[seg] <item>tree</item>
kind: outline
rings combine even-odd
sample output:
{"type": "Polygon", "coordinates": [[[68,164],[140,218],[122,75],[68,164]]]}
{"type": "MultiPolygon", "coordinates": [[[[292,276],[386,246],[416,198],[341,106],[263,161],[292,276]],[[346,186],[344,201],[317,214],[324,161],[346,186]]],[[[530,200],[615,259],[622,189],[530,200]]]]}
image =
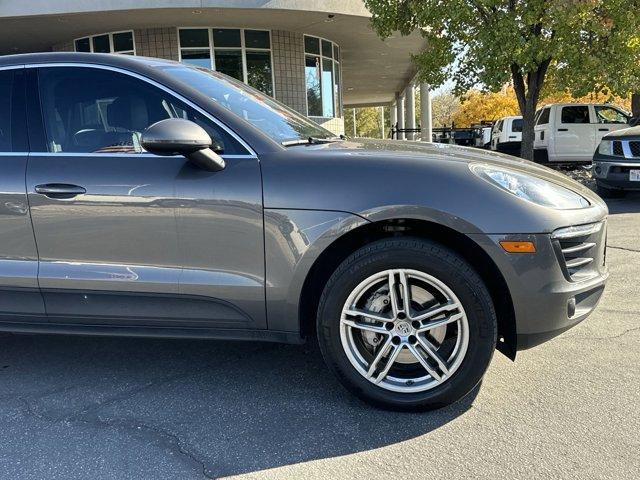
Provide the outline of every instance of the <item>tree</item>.
{"type": "MultiPolygon", "coordinates": [[[[363,108],[356,108],[356,131],[357,137],[366,138],[381,138],[381,124],[382,117],[380,107],[365,107],[363,108]]],[[[345,109],[345,132],[347,136],[353,136],[353,109],[345,109]]],[[[388,107],[384,107],[385,133],[387,135],[390,121],[388,107]]]]}
{"type": "MultiPolygon", "coordinates": [[[[451,125],[461,109],[461,101],[452,91],[446,91],[435,95],[432,98],[432,105],[433,127],[442,127],[451,125]]],[[[416,98],[416,103],[420,106],[419,98],[416,98]]]]}
{"type": "Polygon", "coordinates": [[[551,71],[561,86],[584,93],[611,88],[613,92],[626,96],[635,83],[629,67],[625,66],[623,78],[617,78],[616,74],[626,62],[636,62],[640,55],[640,41],[636,41],[640,30],[640,0],[364,0],[372,15],[372,25],[384,39],[399,30],[404,36],[418,29],[426,39],[427,48],[414,56],[420,80],[437,87],[448,78],[453,78],[457,94],[479,85],[488,90],[497,91],[510,81],[514,89],[523,121],[522,157],[533,159],[534,118],[547,73],[551,71]]]}
{"type": "Polygon", "coordinates": [[[496,92],[484,92],[474,89],[466,93],[463,97],[461,107],[454,119],[455,125],[461,127],[467,127],[485,120],[489,120],[494,121],[505,116],[518,115],[519,107],[513,88],[508,87],[496,92]]]}

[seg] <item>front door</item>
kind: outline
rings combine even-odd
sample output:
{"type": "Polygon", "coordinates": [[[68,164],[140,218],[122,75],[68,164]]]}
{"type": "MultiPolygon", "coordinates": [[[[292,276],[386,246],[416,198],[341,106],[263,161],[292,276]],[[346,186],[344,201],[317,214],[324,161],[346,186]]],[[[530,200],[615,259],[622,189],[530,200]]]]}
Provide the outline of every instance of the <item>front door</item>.
{"type": "MultiPolygon", "coordinates": [[[[265,328],[264,299],[264,270],[260,171],[258,161],[237,140],[198,109],[159,86],[125,72],[91,66],[54,66],[29,70],[30,81],[37,79],[42,119],[31,123],[32,145],[43,145],[30,155],[27,173],[28,198],[39,255],[39,282],[50,321],[116,325],[265,328]],[[203,172],[180,156],[159,157],[146,153],[140,146],[141,133],[154,122],[173,117],[190,119],[204,127],[227,154],[227,168],[220,172],[203,172]]],[[[30,119],[38,117],[36,104],[30,107],[30,119]]]]}
{"type": "Polygon", "coordinates": [[[601,105],[595,105],[594,108],[595,117],[597,125],[596,138],[596,146],[599,145],[603,137],[608,133],[629,127],[629,117],[618,109],[611,106],[601,105]]]}

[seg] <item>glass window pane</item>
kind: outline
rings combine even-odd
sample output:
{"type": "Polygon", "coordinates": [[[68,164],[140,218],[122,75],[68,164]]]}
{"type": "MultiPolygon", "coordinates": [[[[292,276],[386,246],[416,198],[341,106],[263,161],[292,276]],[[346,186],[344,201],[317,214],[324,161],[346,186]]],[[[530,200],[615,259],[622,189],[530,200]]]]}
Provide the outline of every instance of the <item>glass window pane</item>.
{"type": "Polygon", "coordinates": [[[514,119],[512,123],[512,132],[517,133],[522,132],[523,130],[523,119],[514,119]]]}
{"type": "Polygon", "coordinates": [[[218,48],[221,47],[241,47],[240,30],[236,29],[213,29],[213,39],[214,47],[218,48]]]}
{"type": "Polygon", "coordinates": [[[43,68],[40,73],[42,80],[40,84],[42,104],[49,148],[51,152],[103,153],[124,153],[137,154],[145,152],[140,143],[142,132],[151,124],[167,118],[185,118],[200,124],[218,144],[222,144],[226,154],[238,151],[227,134],[189,107],[162,90],[145,82],[123,74],[99,69],[66,67],[54,68],[43,68]]]}
{"type": "Polygon", "coordinates": [[[308,116],[322,116],[322,108],[320,84],[320,61],[319,57],[309,56],[305,56],[305,75],[307,95],[308,111],[308,116]]]}
{"type": "Polygon", "coordinates": [[[322,117],[334,117],[334,103],[333,93],[334,89],[333,78],[333,63],[331,60],[323,59],[322,84],[322,117]]]}
{"type": "Polygon", "coordinates": [[[93,53],[111,53],[109,38],[109,34],[97,36],[92,38],[93,44],[93,53]]]}
{"type": "Polygon", "coordinates": [[[215,70],[242,81],[243,79],[242,56],[241,50],[215,50],[215,70]]]}
{"type": "Polygon", "coordinates": [[[544,109],[543,109],[538,119],[537,124],[538,125],[548,124],[549,123],[550,113],[550,108],[546,108],[544,109]]]}
{"type": "Polygon", "coordinates": [[[210,49],[205,49],[181,50],[181,58],[183,63],[194,65],[199,67],[208,68],[212,68],[210,53],[210,49]]]}
{"type": "Polygon", "coordinates": [[[606,106],[595,106],[595,110],[598,123],[605,124],[627,124],[629,120],[626,115],[614,108],[606,106]]]}
{"type": "Polygon", "coordinates": [[[209,47],[209,36],[208,29],[182,29],[179,31],[180,45],[182,48],[189,47],[209,47]]]}
{"type": "Polygon", "coordinates": [[[320,54],[320,48],[319,39],[314,37],[305,36],[304,38],[305,42],[305,52],[307,53],[316,54],[320,54]]]}
{"type": "Polygon", "coordinates": [[[79,39],[75,41],[75,51],[78,52],[90,52],[90,40],[87,36],[86,38],[79,39]]]}
{"type": "Polygon", "coordinates": [[[333,57],[336,61],[340,61],[340,57],[339,48],[338,46],[334,44],[333,49],[333,57]]]}
{"type": "Polygon", "coordinates": [[[589,115],[589,111],[587,106],[569,106],[562,108],[561,119],[561,123],[566,124],[586,124],[590,123],[589,115]]]}
{"type": "Polygon", "coordinates": [[[268,95],[273,96],[271,57],[269,52],[247,52],[246,55],[248,82],[249,85],[259,90],[268,95]]]}
{"type": "Polygon", "coordinates": [[[11,113],[12,95],[14,76],[14,71],[10,70],[5,71],[0,71],[0,111],[3,113],[0,116],[0,152],[12,152],[12,145],[11,128],[12,124],[11,113]]]}
{"type": "Polygon", "coordinates": [[[113,42],[114,52],[130,51],[134,51],[133,32],[122,32],[113,34],[113,42]]]}
{"type": "Polygon", "coordinates": [[[269,32],[267,31],[249,30],[245,30],[245,48],[261,48],[270,49],[270,43],[269,32]]]}
{"type": "Polygon", "coordinates": [[[332,43],[328,41],[324,40],[322,40],[322,55],[326,57],[332,58],[333,54],[333,50],[332,43]]]}
{"type": "Polygon", "coordinates": [[[334,95],[335,101],[336,117],[342,117],[342,95],[340,82],[341,78],[340,71],[340,64],[334,61],[334,95]]]}

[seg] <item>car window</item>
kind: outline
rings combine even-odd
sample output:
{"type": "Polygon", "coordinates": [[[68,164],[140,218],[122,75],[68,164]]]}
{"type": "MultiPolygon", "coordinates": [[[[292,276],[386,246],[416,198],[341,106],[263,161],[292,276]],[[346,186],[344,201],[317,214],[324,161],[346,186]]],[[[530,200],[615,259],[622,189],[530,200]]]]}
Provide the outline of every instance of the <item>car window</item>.
{"type": "Polygon", "coordinates": [[[25,90],[22,80],[24,71],[21,69],[10,69],[0,71],[0,152],[26,152],[28,148],[26,121],[25,98],[25,90]]]}
{"type": "Polygon", "coordinates": [[[14,70],[8,70],[6,71],[0,71],[0,112],[2,112],[0,115],[0,152],[12,152],[13,150],[11,138],[12,131],[11,127],[12,103],[12,95],[14,76],[14,70]]]}
{"type": "Polygon", "coordinates": [[[519,118],[518,119],[514,119],[512,122],[512,132],[517,133],[518,133],[522,132],[523,128],[523,119],[519,118]]]}
{"type": "Polygon", "coordinates": [[[502,131],[503,120],[499,120],[494,127],[494,132],[498,133],[502,131]]]}
{"type": "Polygon", "coordinates": [[[629,120],[627,116],[618,110],[614,108],[606,106],[595,106],[595,110],[596,114],[597,122],[603,124],[627,124],[629,120]]]}
{"type": "Polygon", "coordinates": [[[550,113],[550,108],[548,107],[542,110],[538,118],[536,125],[542,125],[547,124],[549,123],[550,113]]]}
{"type": "Polygon", "coordinates": [[[562,107],[561,118],[561,123],[566,124],[586,124],[590,123],[588,106],[570,106],[562,107]]]}
{"type": "Polygon", "coordinates": [[[194,109],[159,88],[129,75],[109,70],[85,67],[54,67],[40,69],[39,83],[48,150],[54,153],[145,153],[140,143],[143,131],[154,122],[170,118],[182,118],[190,120],[202,126],[225,154],[239,154],[247,152],[233,137],[194,109]]]}

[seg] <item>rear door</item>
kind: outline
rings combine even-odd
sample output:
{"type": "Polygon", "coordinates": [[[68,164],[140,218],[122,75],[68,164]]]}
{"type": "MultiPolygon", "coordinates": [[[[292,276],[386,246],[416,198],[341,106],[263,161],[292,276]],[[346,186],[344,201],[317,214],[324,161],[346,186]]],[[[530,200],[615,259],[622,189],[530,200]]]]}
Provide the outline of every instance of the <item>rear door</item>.
{"type": "Polygon", "coordinates": [[[539,113],[536,117],[536,124],[534,128],[535,133],[534,146],[535,149],[544,149],[548,148],[550,136],[549,137],[550,115],[551,107],[544,107],[539,113]]]}
{"type": "Polygon", "coordinates": [[[38,288],[37,278],[38,258],[30,217],[24,181],[28,156],[28,146],[25,101],[24,67],[5,67],[0,70],[0,320],[10,322],[42,322],[46,321],[43,301],[38,288]]]}
{"type": "Polygon", "coordinates": [[[567,105],[557,109],[556,114],[556,130],[553,134],[555,135],[555,158],[560,161],[590,161],[596,148],[596,125],[591,122],[589,105],[567,105]]]}
{"type": "Polygon", "coordinates": [[[264,293],[264,260],[260,169],[257,158],[249,153],[239,140],[197,108],[158,85],[127,72],[92,66],[51,66],[30,70],[30,82],[37,82],[31,91],[40,93],[40,106],[35,94],[29,113],[42,112],[41,131],[30,129],[38,148],[31,154],[27,175],[27,187],[40,260],[38,278],[50,320],[90,324],[240,328],[265,328],[264,293]],[[198,169],[181,156],[160,157],[145,152],[140,145],[141,133],[150,125],[165,118],[185,118],[202,125],[223,149],[227,167],[222,172],[208,172],[198,169]]]}

